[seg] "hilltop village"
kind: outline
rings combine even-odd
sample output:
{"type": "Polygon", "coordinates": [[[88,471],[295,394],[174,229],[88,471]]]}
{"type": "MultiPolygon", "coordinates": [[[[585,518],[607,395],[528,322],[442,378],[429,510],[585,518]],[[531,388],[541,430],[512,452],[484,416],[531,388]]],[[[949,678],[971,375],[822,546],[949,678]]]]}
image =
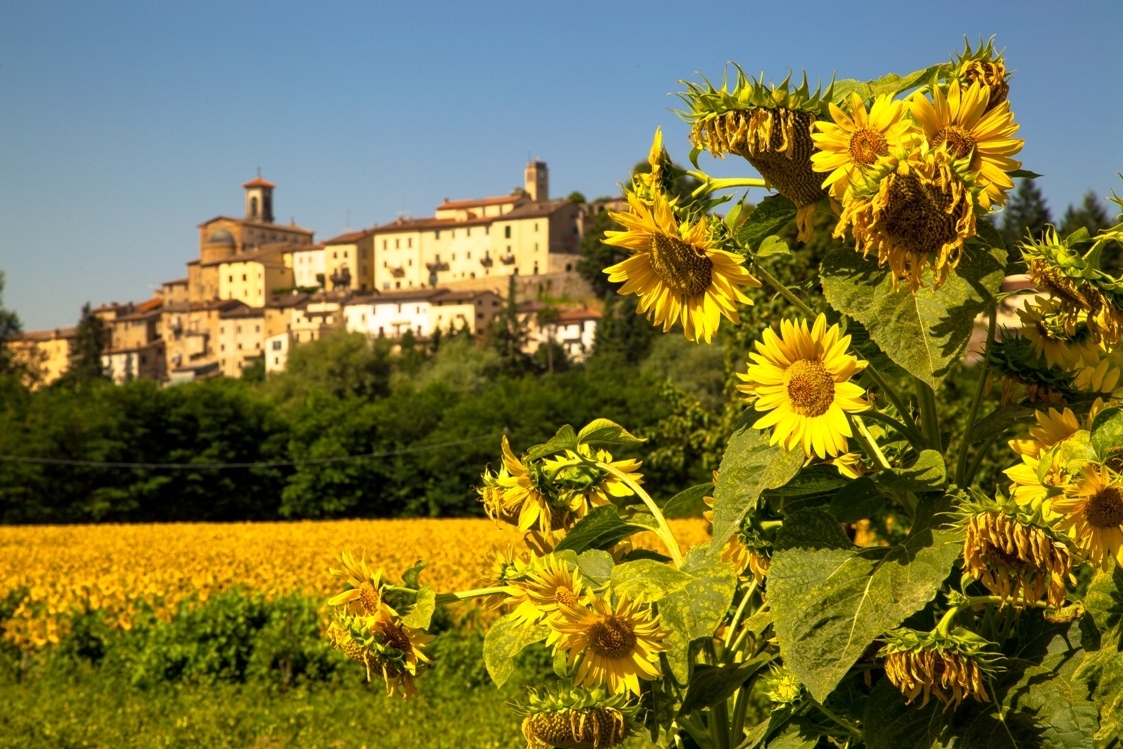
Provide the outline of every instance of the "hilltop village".
{"type": "MultiPolygon", "coordinates": [[[[591,347],[600,313],[587,285],[576,272],[577,252],[587,218],[607,204],[550,199],[547,164],[536,160],[526,165],[524,186],[505,196],[443,201],[429,218],[404,218],[317,242],[312,229],[274,221],[275,184],[259,176],[244,184],[244,217],[217,216],[198,224],[199,256],[186,263],[186,277],[165,281],[151,298],[141,302],[107,303],[92,310],[106,330],[101,363],[112,380],[145,379],[174,383],[220,376],[236,377],[259,361],[267,372],[283,371],[291,348],[339,330],[398,340],[406,335],[425,340],[438,332],[465,331],[479,337],[504,310],[509,289],[514,288],[520,316],[529,329],[527,351],[554,340],[572,359],[581,360],[591,347]],[[547,307],[542,300],[551,301],[540,325],[537,312],[547,307]]],[[[43,385],[63,375],[74,356],[77,327],[28,332],[10,343],[18,355],[35,360],[43,385]]]]}

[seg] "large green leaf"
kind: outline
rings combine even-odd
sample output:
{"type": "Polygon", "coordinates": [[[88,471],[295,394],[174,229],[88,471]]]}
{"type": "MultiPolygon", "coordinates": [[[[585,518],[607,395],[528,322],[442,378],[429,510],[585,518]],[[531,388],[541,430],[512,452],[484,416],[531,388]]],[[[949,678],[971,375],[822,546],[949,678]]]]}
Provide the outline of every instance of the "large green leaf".
{"type": "Polygon", "coordinates": [[[711,495],[714,489],[712,482],[693,486],[677,494],[666,502],[660,509],[666,517],[676,516],[687,511],[698,503],[705,497],[711,495]]]}
{"type": "Polygon", "coordinates": [[[712,553],[718,553],[746,515],[756,507],[762,492],[768,489],[776,489],[788,483],[802,467],[805,457],[801,450],[788,451],[779,446],[770,446],[768,435],[750,427],[759,415],[749,409],[742,416],[737,428],[730,439],[721,463],[715,488],[713,535],[710,548],[712,553]]]}
{"type": "Polygon", "coordinates": [[[876,637],[895,627],[932,600],[961,550],[962,532],[938,526],[950,504],[946,498],[923,503],[907,540],[894,547],[858,548],[849,541],[836,518],[823,509],[807,509],[787,518],[777,538],[769,576],[769,599],[775,618],[774,626],[786,666],[796,674],[817,700],[824,700],[876,637]]]}
{"type": "Polygon", "coordinates": [[[863,476],[849,482],[835,494],[831,501],[829,508],[831,513],[839,522],[848,523],[854,522],[871,517],[885,504],[886,498],[879,490],[876,483],[872,479],[863,476]]]}
{"type": "Polygon", "coordinates": [[[497,686],[502,686],[510,676],[514,669],[514,657],[528,645],[544,640],[550,631],[545,625],[529,626],[519,622],[512,613],[497,619],[485,636],[483,652],[486,669],[497,686]]]}
{"type": "Polygon", "coordinates": [[[533,460],[549,456],[567,450],[576,450],[578,446],[576,433],[570,425],[566,424],[561,427],[555,435],[546,443],[533,446],[527,451],[527,458],[533,460]]]}
{"type": "Polygon", "coordinates": [[[999,407],[977,422],[968,434],[968,438],[971,444],[979,444],[991,439],[997,439],[1017,426],[1034,422],[1034,408],[1017,405],[1008,405],[999,407]]]}
{"type": "Polygon", "coordinates": [[[772,655],[764,655],[749,661],[737,664],[725,664],[716,666],[703,664],[695,666],[690,678],[686,696],[678,714],[686,715],[697,710],[711,706],[729,698],[750,677],[772,660],[772,655]]]}
{"type": "Polygon", "coordinates": [[[834,495],[848,483],[849,479],[841,476],[835,467],[828,465],[817,465],[804,468],[789,481],[778,489],[764,491],[761,496],[768,501],[770,505],[785,515],[789,515],[805,507],[821,505],[829,503],[834,495]]]}
{"type": "Polygon", "coordinates": [[[688,574],[669,565],[652,560],[643,559],[614,566],[611,573],[611,584],[616,593],[634,599],[641,599],[649,602],[658,601],[683,588],[690,583],[693,578],[688,574]]]}
{"type": "Polygon", "coordinates": [[[618,510],[615,505],[609,504],[594,509],[572,527],[559,544],[555,547],[557,551],[571,550],[579,553],[587,549],[606,549],[635,533],[650,530],[646,526],[627,522],[620,518],[618,510]]]}
{"type": "Polygon", "coordinates": [[[759,247],[764,239],[774,234],[796,216],[796,206],[789,199],[779,195],[773,195],[763,199],[748,216],[737,232],[737,239],[739,246],[755,252],[759,247]]]}
{"type": "Polygon", "coordinates": [[[918,493],[940,490],[946,483],[946,470],[942,454],[934,450],[923,450],[911,466],[885,469],[878,476],[878,482],[893,490],[902,492],[907,491],[918,493]]]}
{"type": "Polygon", "coordinates": [[[1091,426],[1091,443],[1093,448],[1100,460],[1107,460],[1123,451],[1123,407],[1116,406],[1104,410],[1097,414],[1091,426]]]}
{"type": "Polygon", "coordinates": [[[669,593],[658,604],[665,628],[671,632],[667,642],[669,650],[664,654],[678,683],[686,684],[690,674],[690,644],[699,639],[711,637],[728,612],[738,582],[732,566],[707,555],[705,547],[695,547],[684,561],[681,573],[687,577],[685,584],[669,593]]]}
{"type": "Polygon", "coordinates": [[[908,91],[930,81],[933,77],[946,73],[950,67],[950,63],[941,63],[903,76],[898,74],[891,73],[873,81],[860,81],[853,79],[838,80],[833,85],[831,91],[831,100],[837,104],[845,102],[851,92],[856,92],[866,101],[880,95],[894,96],[908,91]]]}
{"type": "Polygon", "coordinates": [[[427,629],[430,625],[432,616],[435,610],[436,591],[432,585],[424,585],[418,590],[415,601],[409,612],[402,618],[402,622],[407,626],[417,629],[427,629]]]}
{"type": "Polygon", "coordinates": [[[576,436],[579,443],[595,447],[615,447],[639,444],[647,440],[635,436],[619,425],[607,419],[599,418],[586,425],[576,436]]]}
{"type": "Polygon", "coordinates": [[[876,258],[864,258],[852,249],[837,249],[825,257],[820,268],[822,286],[828,302],[837,310],[857,320],[867,329],[871,338],[896,364],[936,389],[966,349],[977,315],[992,304],[1004,276],[1006,253],[1004,249],[969,246],[955,271],[938,291],[934,290],[934,281],[930,271],[925,274],[924,286],[914,294],[904,281],[894,290],[891,270],[878,268],[876,258]]]}

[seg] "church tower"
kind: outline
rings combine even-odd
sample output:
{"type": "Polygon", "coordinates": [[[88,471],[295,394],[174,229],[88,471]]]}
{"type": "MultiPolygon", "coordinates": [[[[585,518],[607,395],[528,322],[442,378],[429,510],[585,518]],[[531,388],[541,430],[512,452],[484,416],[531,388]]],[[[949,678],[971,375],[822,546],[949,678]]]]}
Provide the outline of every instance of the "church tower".
{"type": "Polygon", "coordinates": [[[535,160],[528,163],[525,170],[525,190],[533,202],[544,202],[549,200],[548,179],[548,172],[546,162],[535,160]]]}
{"type": "Polygon", "coordinates": [[[273,223],[274,219],[272,204],[272,195],[275,184],[258,176],[254,179],[244,183],[245,195],[246,220],[264,223],[273,223]]]}

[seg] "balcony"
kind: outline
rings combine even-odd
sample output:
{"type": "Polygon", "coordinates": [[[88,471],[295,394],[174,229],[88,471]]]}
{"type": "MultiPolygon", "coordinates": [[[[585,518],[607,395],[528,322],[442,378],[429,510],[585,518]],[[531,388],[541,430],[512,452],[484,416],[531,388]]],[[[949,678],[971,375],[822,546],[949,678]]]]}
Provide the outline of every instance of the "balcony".
{"type": "Polygon", "coordinates": [[[430,272],[431,274],[440,271],[447,271],[451,268],[447,262],[442,262],[439,256],[436,256],[432,262],[426,263],[426,267],[430,272]]]}
{"type": "Polygon", "coordinates": [[[492,267],[494,262],[490,256],[490,252],[486,252],[484,257],[480,259],[480,263],[482,267],[488,268],[492,267]]]}
{"type": "Polygon", "coordinates": [[[511,265],[515,263],[516,259],[513,253],[508,253],[500,256],[500,261],[505,265],[511,265]]]}
{"type": "Polygon", "coordinates": [[[390,275],[395,278],[401,278],[405,276],[405,270],[401,265],[389,268],[390,275]]]}

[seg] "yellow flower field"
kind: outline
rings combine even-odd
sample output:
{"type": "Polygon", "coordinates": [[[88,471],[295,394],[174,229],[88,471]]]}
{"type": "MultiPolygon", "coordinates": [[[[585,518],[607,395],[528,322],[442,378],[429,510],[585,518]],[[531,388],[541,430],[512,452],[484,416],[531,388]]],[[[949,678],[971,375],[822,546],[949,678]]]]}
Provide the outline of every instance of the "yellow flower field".
{"type": "MultiPolygon", "coordinates": [[[[476,587],[491,561],[483,550],[522,542],[516,529],[481,519],[416,519],[262,523],[63,526],[0,526],[0,602],[16,590],[27,589],[13,616],[3,623],[3,638],[23,648],[37,648],[59,641],[66,617],[73,611],[104,610],[111,624],[129,628],[140,601],[149,602],[160,616],[169,617],[183,600],[195,595],[200,600],[238,586],[272,597],[293,592],[324,598],[337,591],[328,569],[345,549],[362,556],[395,578],[419,558],[431,562],[422,579],[443,591],[476,587]]],[[[684,548],[708,540],[706,524],[700,520],[673,521],[674,530],[684,548]]],[[[658,548],[652,533],[641,545],[658,548]]]]}

